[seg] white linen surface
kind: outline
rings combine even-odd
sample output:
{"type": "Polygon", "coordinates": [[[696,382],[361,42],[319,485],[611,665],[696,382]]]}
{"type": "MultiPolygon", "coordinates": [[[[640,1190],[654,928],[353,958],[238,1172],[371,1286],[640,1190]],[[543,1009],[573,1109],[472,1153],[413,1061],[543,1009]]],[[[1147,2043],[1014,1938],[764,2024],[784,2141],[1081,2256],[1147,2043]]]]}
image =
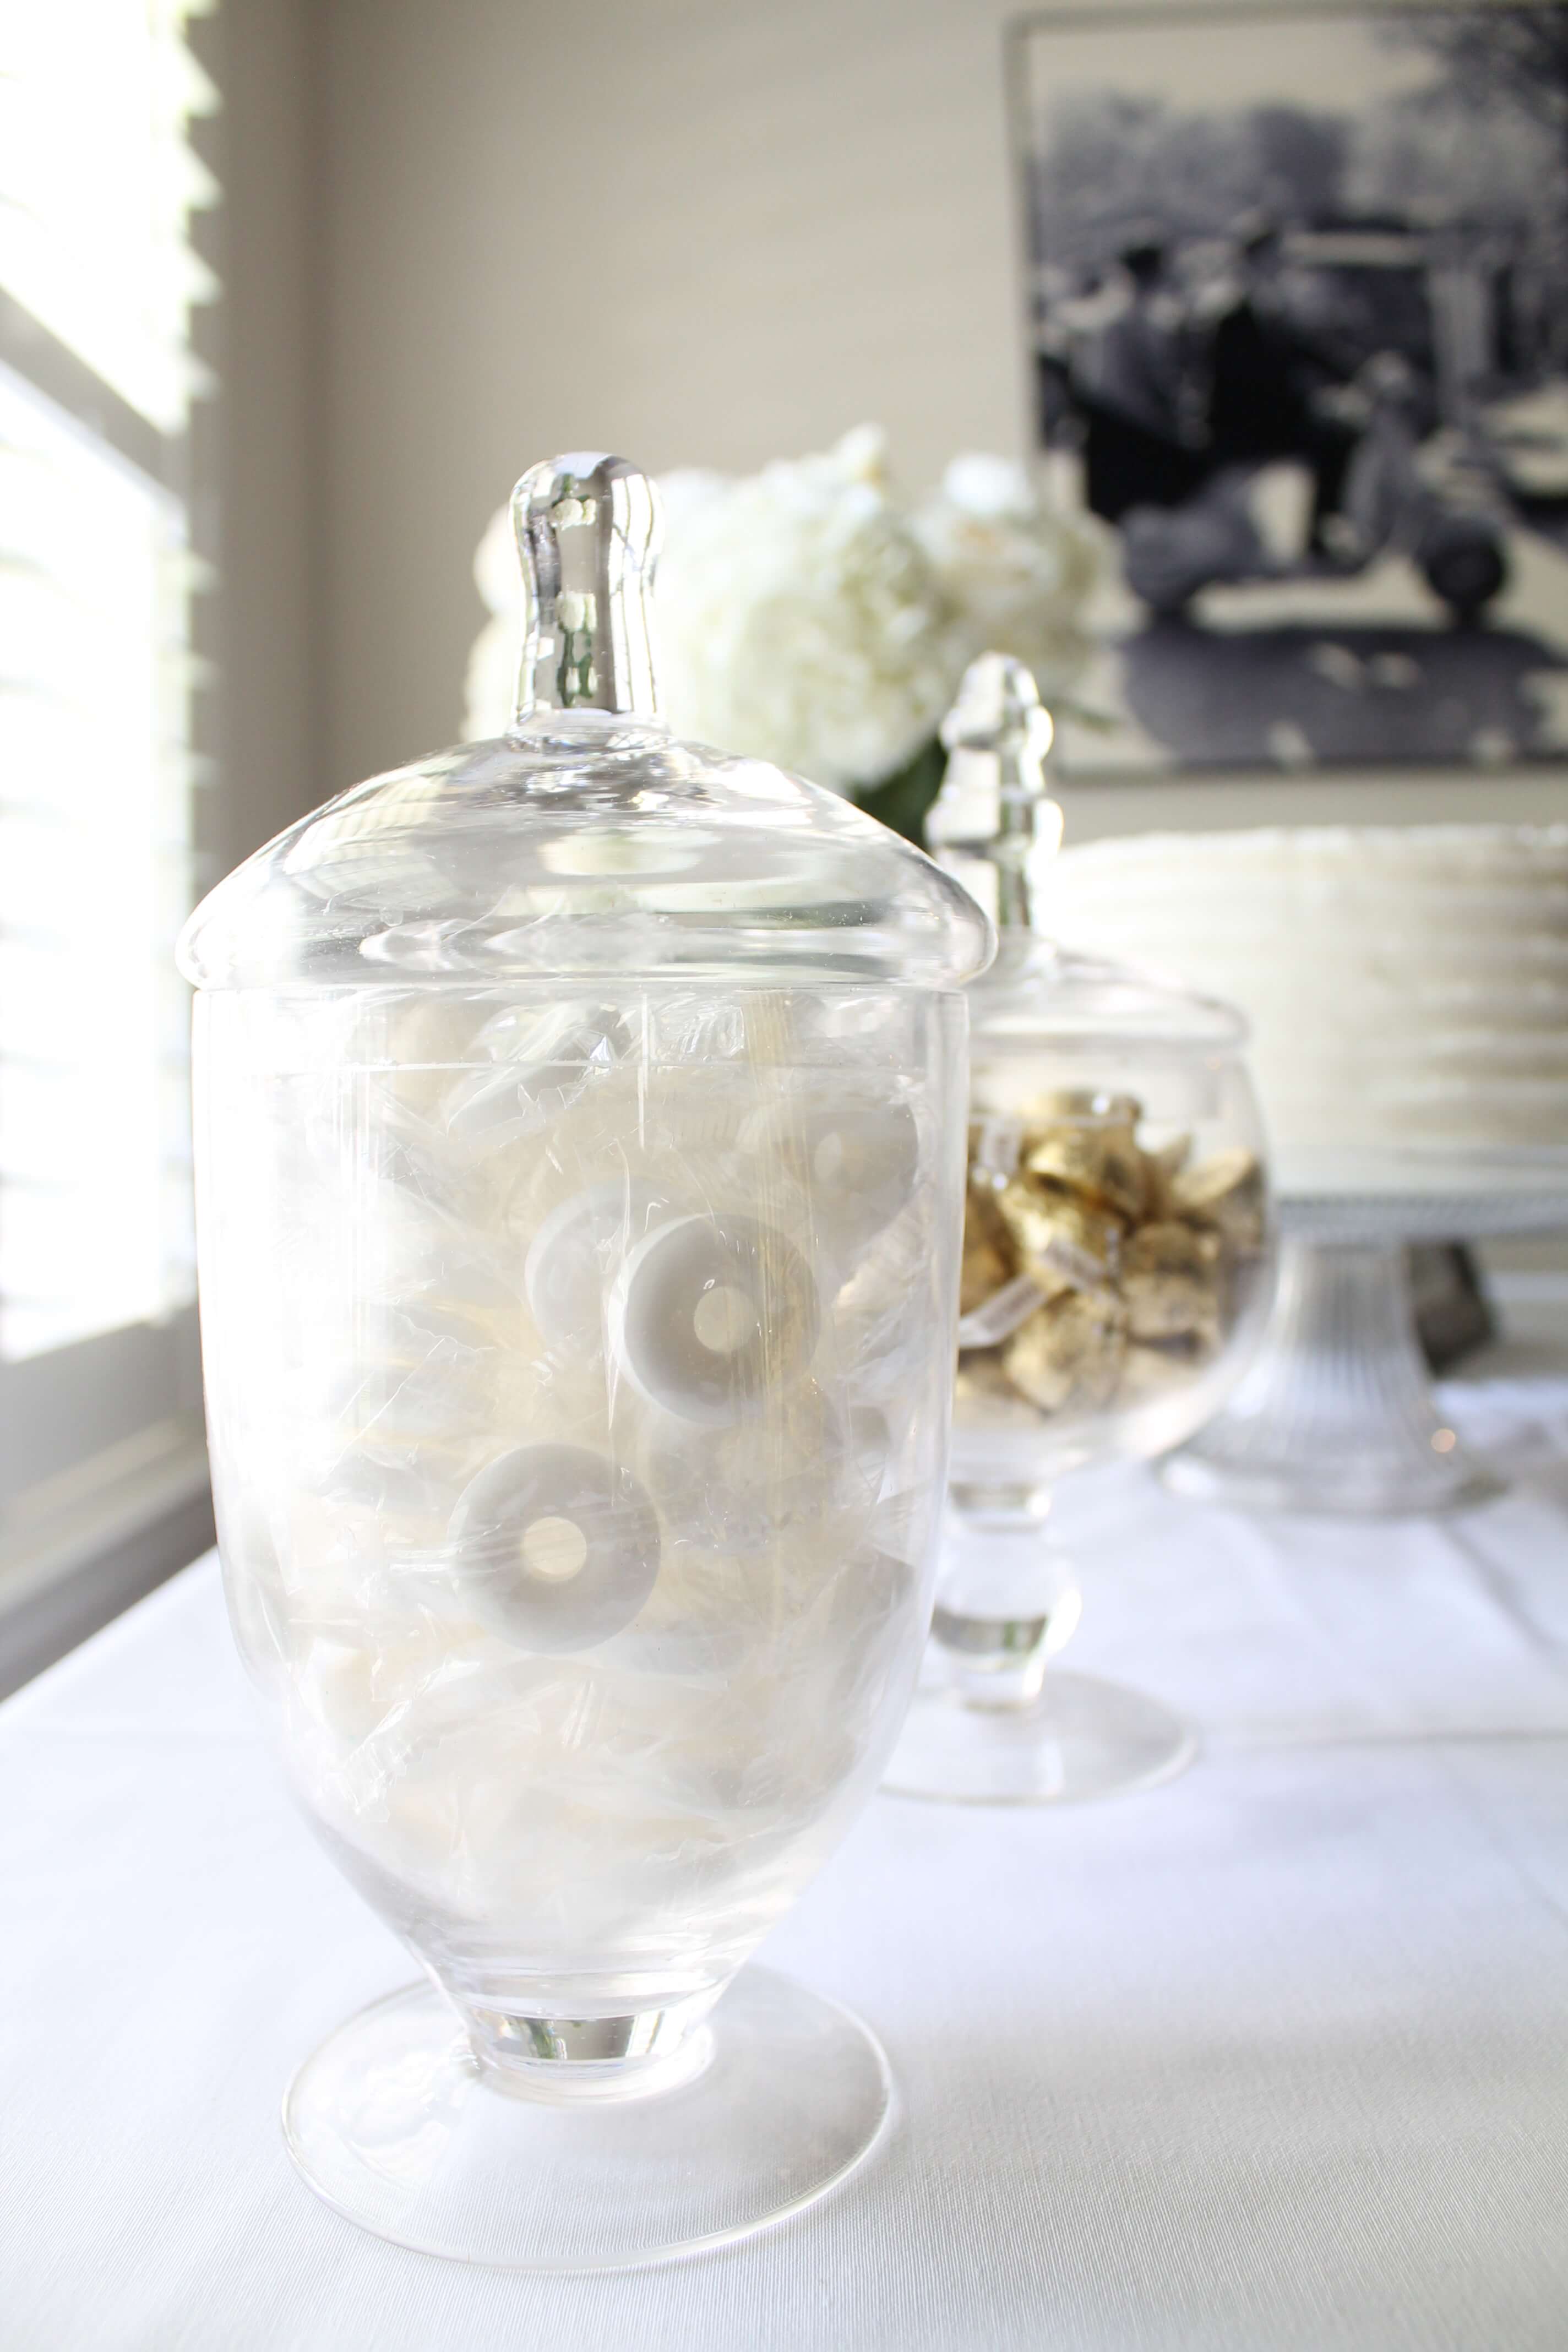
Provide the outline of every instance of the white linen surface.
{"type": "Polygon", "coordinates": [[[1030,2348],[1525,2352],[1568,2342],[1568,1381],[1528,1370],[1450,1390],[1457,1426],[1506,1457],[1520,1481],[1505,1498],[1447,1524],[1250,1520],[1173,1503],[1136,1470],[1087,1474],[1062,1492],[1059,1531],[1080,1557],[1088,1611],[1069,1663],[1142,1683],[1202,1724],[1205,1753],[1184,1779],[1147,1794],[1080,1809],[984,1811],[880,1798],[767,1949],[768,1959],[858,2008],[889,2047],[901,2103],[891,2143],[837,2200],[741,2249],[632,2276],[535,2281],[441,2263],[364,2236],[312,2198],[287,2163],[277,2107],[291,2069],[343,2016],[414,1970],[289,1811],[228,1642],[213,1561],[200,1562],[0,1710],[0,2347],[20,2352],[860,2352],[1030,2348]]]}

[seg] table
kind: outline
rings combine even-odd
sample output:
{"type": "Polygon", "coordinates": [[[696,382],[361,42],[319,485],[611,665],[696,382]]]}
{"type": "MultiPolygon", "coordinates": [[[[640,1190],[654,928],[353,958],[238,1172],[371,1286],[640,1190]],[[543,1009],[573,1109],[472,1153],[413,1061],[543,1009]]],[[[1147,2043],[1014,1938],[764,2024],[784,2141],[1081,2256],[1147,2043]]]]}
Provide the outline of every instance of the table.
{"type": "Polygon", "coordinates": [[[1516,1350],[1445,1392],[1461,1433],[1503,1457],[1519,1482],[1506,1497],[1450,1522],[1251,1521],[1170,1500],[1142,1470],[1089,1473],[1062,1491],[1059,1528],[1079,1552],[1089,1605],[1074,1663],[1138,1681],[1202,1723],[1204,1759],[1169,1787],[1079,1811],[981,1813],[880,1797],[767,1949],[769,1959],[859,2008],[888,2042],[901,2103],[891,2142],[835,2201],[739,2250],[627,2277],[535,2281],[446,2265],[365,2237],[310,2197],[284,2158],[277,2105],[292,2066],[348,2011],[414,1973],[400,1948],[339,1879],[285,1801],[226,1633],[214,1561],[198,1563],[0,1709],[0,2347],[8,2352],[850,2352],[1092,2350],[1527,2352],[1568,2345],[1568,1370],[1516,1350]]]}

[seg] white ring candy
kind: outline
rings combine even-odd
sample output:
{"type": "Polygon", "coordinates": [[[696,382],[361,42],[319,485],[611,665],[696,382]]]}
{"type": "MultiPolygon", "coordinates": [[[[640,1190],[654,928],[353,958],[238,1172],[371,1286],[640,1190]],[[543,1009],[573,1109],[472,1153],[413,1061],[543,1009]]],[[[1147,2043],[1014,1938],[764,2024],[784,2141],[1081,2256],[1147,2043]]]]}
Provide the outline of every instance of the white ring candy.
{"type": "Polygon", "coordinates": [[[859,1502],[868,1518],[880,1474],[871,1477],[858,1448],[852,1452],[842,1415],[809,1381],[765,1420],[737,1423],[719,1432],[659,1415],[645,1444],[640,1465],[670,1542],[738,1554],[754,1554],[783,1538],[795,1538],[830,1512],[843,1516],[859,1502]]]}
{"type": "Polygon", "coordinates": [[[640,1612],[658,1578],[661,1538],[656,1511],[637,1479],[594,1450],[567,1444],[545,1444],[519,1447],[489,1464],[468,1486],[453,1516],[448,1537],[465,1596],[482,1621],[534,1651],[564,1652],[595,1646],[630,1622],[640,1612]],[[531,1558],[528,1538],[536,1530],[540,1538],[531,1558]]]}
{"type": "Polygon", "coordinates": [[[913,1111],[901,1100],[829,1091],[825,1099],[788,1098],[768,1106],[747,1122],[742,1140],[752,1150],[776,1152],[811,1199],[816,1229],[844,1248],[857,1249],[892,1222],[912,1196],[920,1168],[920,1131],[913,1111]]]}
{"type": "Polygon", "coordinates": [[[615,1284],[610,1301],[610,1341],[620,1368],[645,1400],[689,1422],[719,1426],[748,1416],[769,1390],[804,1371],[816,1348],[820,1321],[816,1286],[804,1257],[782,1234],[747,1216],[691,1215],[676,1219],[651,1232],[628,1256],[615,1284]],[[702,1329],[704,1308],[710,1300],[717,1327],[711,1335],[702,1329]]]}
{"type": "Polygon", "coordinates": [[[524,1284],[531,1311],[544,1340],[557,1347],[575,1349],[585,1354],[596,1351],[601,1337],[602,1300],[611,1264],[644,1237],[652,1224],[670,1215],[668,1197],[646,1181],[610,1180],[576,1193],[546,1216],[536,1231],[524,1263],[524,1284]]]}

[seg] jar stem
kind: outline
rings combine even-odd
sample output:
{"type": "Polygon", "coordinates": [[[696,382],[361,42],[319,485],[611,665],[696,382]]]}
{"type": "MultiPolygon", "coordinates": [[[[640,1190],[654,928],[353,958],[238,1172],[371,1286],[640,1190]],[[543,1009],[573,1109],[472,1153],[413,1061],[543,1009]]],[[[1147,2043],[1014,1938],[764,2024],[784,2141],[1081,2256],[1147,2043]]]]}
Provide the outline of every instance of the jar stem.
{"type": "Polygon", "coordinates": [[[956,1695],[967,1705],[994,1711],[1029,1708],[1040,1696],[1047,1658],[1068,1639],[1079,1614],[1079,1594],[1066,1562],[1045,1539],[1051,1498],[1048,1487],[957,1486],[952,1491],[931,1633],[956,1695]]]}
{"type": "Polygon", "coordinates": [[[704,2021],[723,1987],[720,1985],[649,2010],[587,2018],[521,2012],[463,2001],[462,2010],[474,2057],[488,2083],[513,2096],[555,2105],[617,2103],[661,2094],[689,2081],[706,2066],[711,2054],[711,2037],[704,2021]]]}

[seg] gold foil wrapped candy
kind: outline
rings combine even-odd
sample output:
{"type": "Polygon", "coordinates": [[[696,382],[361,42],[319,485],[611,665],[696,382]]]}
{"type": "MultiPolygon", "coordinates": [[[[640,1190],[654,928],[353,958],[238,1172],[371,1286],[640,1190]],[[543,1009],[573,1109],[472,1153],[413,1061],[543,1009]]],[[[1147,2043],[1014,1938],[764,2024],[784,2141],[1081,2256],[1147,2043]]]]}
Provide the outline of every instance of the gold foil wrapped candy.
{"type": "Polygon", "coordinates": [[[1015,1385],[1006,1370],[1001,1349],[975,1349],[965,1351],[961,1360],[954,1386],[954,1415],[959,1423],[984,1423],[990,1426],[1015,1425],[1025,1429],[1038,1424],[1036,1408],[1015,1385]]]}
{"type": "Polygon", "coordinates": [[[1110,1288],[1122,1229],[1119,1221],[1084,1200],[1023,1178],[1015,1178],[996,1197],[997,1209],[1014,1244],[1017,1271],[1032,1277],[1045,1293],[1067,1286],[1088,1290],[1110,1288]]]}
{"type": "Polygon", "coordinates": [[[1238,1250],[1253,1254],[1261,1247],[1264,1234],[1264,1196],[1262,1172],[1254,1153],[1235,1146],[1195,1167],[1177,1171],[1172,1181],[1172,1200],[1175,1213],[1201,1225],[1215,1228],[1238,1250]]]}
{"type": "Polygon", "coordinates": [[[1003,1368],[1015,1389],[1047,1413],[1071,1406],[1096,1411],[1110,1403],[1115,1392],[1127,1342],[1127,1312],[1119,1300],[1069,1290],[1042,1305],[1016,1332],[1002,1350],[1003,1368]]]}
{"type": "Polygon", "coordinates": [[[1144,1341],[1200,1336],[1211,1342],[1217,1339],[1220,1321],[1221,1247],[1218,1235],[1178,1221],[1148,1223],[1129,1237],[1122,1257],[1121,1290],[1128,1307],[1132,1336],[1144,1341]]]}
{"type": "Polygon", "coordinates": [[[1160,1223],[1179,1215],[1175,1194],[1175,1181],[1191,1156],[1192,1139],[1189,1134],[1177,1136],[1152,1151],[1143,1154],[1146,1188],[1145,1217],[1160,1223]]]}
{"type": "Polygon", "coordinates": [[[1214,1355],[1237,1307],[1237,1269],[1264,1244],[1264,1194],[1261,1170],[1251,1152],[1230,1149],[1193,1165],[1186,1136],[1148,1150],[1137,1139],[1142,1108],[1133,1098],[1082,1089],[1040,1096],[1015,1117],[979,1119],[970,1130],[970,1174],[963,1271],[961,1351],[956,1402],[961,1420],[1011,1418],[1021,1402],[1038,1414],[1089,1413],[1153,1397],[1214,1355]]]}
{"type": "Polygon", "coordinates": [[[1144,1157],[1135,1143],[1132,1127],[1080,1127],[1063,1125],[1046,1131],[1025,1154],[1023,1165],[1028,1175],[1070,1198],[1076,1196],[1131,1223],[1144,1213],[1148,1185],[1144,1157]]]}
{"type": "Polygon", "coordinates": [[[1016,1274],[1008,1232],[997,1208],[994,1193],[972,1178],[967,1194],[961,1276],[960,1314],[972,1312],[1005,1286],[1016,1274]]]}

